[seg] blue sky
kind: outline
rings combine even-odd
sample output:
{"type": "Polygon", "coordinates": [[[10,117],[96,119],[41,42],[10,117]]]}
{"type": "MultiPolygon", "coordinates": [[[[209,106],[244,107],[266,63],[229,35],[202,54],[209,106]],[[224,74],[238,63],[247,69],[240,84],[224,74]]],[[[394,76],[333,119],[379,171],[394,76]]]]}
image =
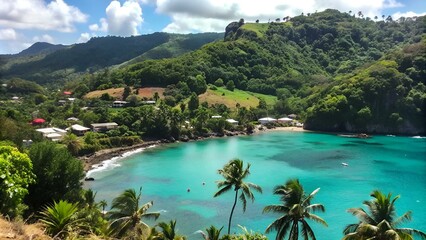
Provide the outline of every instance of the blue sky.
{"type": "Polygon", "coordinates": [[[145,34],[160,31],[179,33],[210,32],[222,32],[229,22],[243,18],[247,21],[254,21],[258,19],[263,22],[280,17],[300,15],[301,12],[308,13],[331,8],[346,12],[350,10],[354,12],[362,11],[365,17],[369,17],[389,15],[396,19],[402,16],[408,17],[426,15],[426,0],[297,0],[265,0],[261,1],[255,0],[0,0],[0,54],[12,54],[17,53],[39,41],[57,44],[70,44],[86,42],[92,37],[109,35],[126,36],[145,34]]]}

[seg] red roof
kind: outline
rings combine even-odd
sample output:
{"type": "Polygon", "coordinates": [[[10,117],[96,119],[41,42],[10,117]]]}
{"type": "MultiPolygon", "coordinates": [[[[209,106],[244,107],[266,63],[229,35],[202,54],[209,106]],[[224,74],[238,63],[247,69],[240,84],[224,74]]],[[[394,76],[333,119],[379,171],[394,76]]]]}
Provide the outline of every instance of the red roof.
{"type": "Polygon", "coordinates": [[[45,120],[41,118],[35,118],[37,119],[33,119],[32,124],[41,124],[45,122],[45,120]]]}
{"type": "Polygon", "coordinates": [[[72,93],[73,92],[65,91],[62,93],[66,95],[71,95],[72,93]]]}

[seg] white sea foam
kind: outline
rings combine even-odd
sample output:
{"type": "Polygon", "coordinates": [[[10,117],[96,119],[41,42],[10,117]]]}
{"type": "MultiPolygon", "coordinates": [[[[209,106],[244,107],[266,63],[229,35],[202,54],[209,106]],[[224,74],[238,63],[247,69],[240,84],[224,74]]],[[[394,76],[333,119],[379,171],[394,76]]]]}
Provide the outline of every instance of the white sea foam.
{"type": "Polygon", "coordinates": [[[391,137],[395,137],[395,135],[387,135],[385,136],[391,137]]]}
{"type": "Polygon", "coordinates": [[[146,149],[152,148],[157,146],[158,145],[153,145],[147,147],[135,149],[136,150],[126,152],[120,155],[107,160],[101,162],[101,163],[93,165],[91,169],[86,173],[86,177],[88,177],[92,174],[96,172],[100,172],[113,169],[122,165],[117,162],[122,159],[143,151],[146,149]]]}
{"type": "Polygon", "coordinates": [[[414,136],[411,138],[422,139],[426,138],[426,136],[414,136]]]}

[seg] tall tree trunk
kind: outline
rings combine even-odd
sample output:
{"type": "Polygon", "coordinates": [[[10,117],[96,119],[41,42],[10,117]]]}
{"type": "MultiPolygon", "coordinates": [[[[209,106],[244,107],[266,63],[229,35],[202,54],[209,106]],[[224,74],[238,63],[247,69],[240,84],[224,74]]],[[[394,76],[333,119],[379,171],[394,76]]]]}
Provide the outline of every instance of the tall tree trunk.
{"type": "Polygon", "coordinates": [[[235,198],[233,206],[230,214],[228,226],[228,236],[230,233],[231,222],[233,214],[237,201],[238,194],[238,190],[236,190],[235,198]]]}

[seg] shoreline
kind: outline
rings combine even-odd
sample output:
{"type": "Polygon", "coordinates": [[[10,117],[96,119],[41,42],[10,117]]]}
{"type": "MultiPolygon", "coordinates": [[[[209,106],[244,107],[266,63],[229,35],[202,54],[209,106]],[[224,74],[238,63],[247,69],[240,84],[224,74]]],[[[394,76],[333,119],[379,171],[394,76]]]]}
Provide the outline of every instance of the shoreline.
{"type": "MultiPolygon", "coordinates": [[[[170,143],[160,140],[150,141],[145,141],[139,144],[134,145],[125,147],[112,148],[106,149],[102,149],[90,155],[83,156],[78,158],[82,161],[86,174],[90,171],[97,169],[103,162],[110,160],[114,158],[121,158],[126,153],[144,149],[155,146],[157,147],[170,143]]],[[[268,132],[280,131],[295,132],[311,132],[308,130],[306,130],[300,127],[278,127],[270,129],[265,128],[262,130],[256,129],[251,135],[268,132]]],[[[196,141],[200,141],[208,139],[230,137],[225,135],[221,137],[215,136],[207,137],[191,140],[188,142],[196,141]]],[[[237,134],[233,136],[241,136],[241,134],[237,134]]],[[[180,142],[179,140],[175,142],[180,142]]]]}

